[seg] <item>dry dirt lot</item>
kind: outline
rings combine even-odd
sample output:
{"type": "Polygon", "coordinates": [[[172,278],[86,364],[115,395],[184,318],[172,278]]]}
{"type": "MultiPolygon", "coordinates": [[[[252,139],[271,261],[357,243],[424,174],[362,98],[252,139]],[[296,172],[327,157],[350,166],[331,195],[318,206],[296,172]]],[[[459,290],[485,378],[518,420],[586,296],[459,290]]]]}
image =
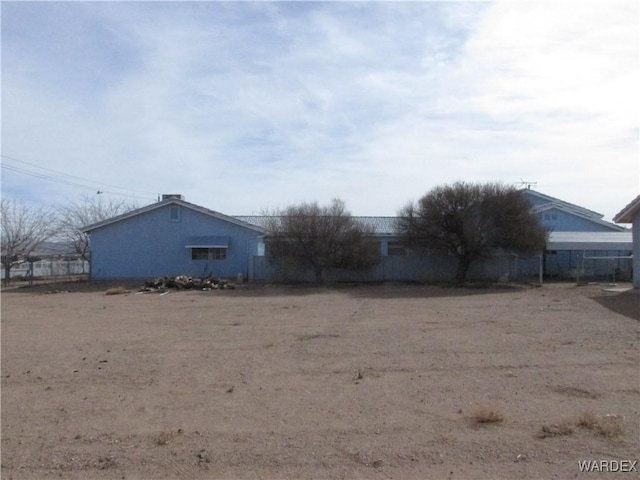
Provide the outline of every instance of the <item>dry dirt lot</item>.
{"type": "Polygon", "coordinates": [[[464,289],[414,285],[358,286],[336,288],[248,287],[229,291],[187,292],[105,295],[106,285],[75,284],[8,290],[2,293],[2,479],[199,479],[220,478],[435,479],[602,478],[602,473],[580,473],[579,461],[607,460],[607,468],[640,468],[632,462],[640,457],[640,294],[604,292],[600,286],[559,285],[464,289]]]}

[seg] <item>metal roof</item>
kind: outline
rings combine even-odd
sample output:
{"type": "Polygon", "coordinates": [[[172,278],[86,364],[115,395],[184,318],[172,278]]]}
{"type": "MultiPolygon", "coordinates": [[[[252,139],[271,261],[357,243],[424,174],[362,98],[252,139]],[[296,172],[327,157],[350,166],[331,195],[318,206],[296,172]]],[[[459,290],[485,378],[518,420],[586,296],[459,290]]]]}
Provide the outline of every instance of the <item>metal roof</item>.
{"type": "Polygon", "coordinates": [[[634,215],[640,208],[640,195],[639,195],[626,206],[614,217],[614,221],[620,223],[632,223],[634,215]]]}
{"type": "MultiPolygon", "coordinates": [[[[359,223],[371,229],[375,235],[384,236],[390,236],[397,235],[395,225],[398,217],[359,216],[354,216],[353,219],[359,223]]],[[[277,216],[257,216],[233,216],[237,219],[250,224],[258,226],[266,229],[269,219],[277,218],[277,216]]]]}
{"type": "MultiPolygon", "coordinates": [[[[547,249],[552,250],[632,250],[632,233],[628,230],[616,232],[551,232],[547,242],[547,249]]],[[[375,235],[382,236],[399,236],[395,225],[399,217],[354,216],[355,220],[372,229],[375,235]]],[[[271,216],[235,216],[239,220],[265,228],[269,218],[275,218],[271,216]]]]}
{"type": "Polygon", "coordinates": [[[539,206],[540,207],[546,207],[552,205],[557,207],[561,206],[564,210],[573,212],[589,218],[603,218],[604,215],[595,211],[586,208],[542,193],[531,189],[525,189],[521,190],[524,194],[533,196],[548,202],[539,206]]]}
{"type": "Polygon", "coordinates": [[[365,216],[356,216],[358,217],[353,217],[356,221],[373,230],[374,233],[378,235],[398,235],[397,230],[396,223],[399,217],[387,217],[365,216]]]}
{"type": "Polygon", "coordinates": [[[628,231],[622,232],[550,232],[546,248],[549,250],[611,250],[632,251],[632,232],[628,231]]]}

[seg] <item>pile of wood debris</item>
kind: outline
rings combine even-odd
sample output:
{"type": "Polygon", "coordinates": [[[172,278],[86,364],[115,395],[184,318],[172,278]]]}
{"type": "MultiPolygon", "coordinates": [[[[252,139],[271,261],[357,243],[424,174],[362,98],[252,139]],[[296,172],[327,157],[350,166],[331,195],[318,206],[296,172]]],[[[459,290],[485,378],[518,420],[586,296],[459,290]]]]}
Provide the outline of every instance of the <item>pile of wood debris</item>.
{"type": "Polygon", "coordinates": [[[184,275],[180,275],[173,277],[165,277],[145,282],[145,286],[140,288],[139,293],[163,293],[172,290],[184,290],[188,289],[195,290],[235,289],[235,284],[231,283],[227,280],[213,277],[196,278],[184,275]]]}

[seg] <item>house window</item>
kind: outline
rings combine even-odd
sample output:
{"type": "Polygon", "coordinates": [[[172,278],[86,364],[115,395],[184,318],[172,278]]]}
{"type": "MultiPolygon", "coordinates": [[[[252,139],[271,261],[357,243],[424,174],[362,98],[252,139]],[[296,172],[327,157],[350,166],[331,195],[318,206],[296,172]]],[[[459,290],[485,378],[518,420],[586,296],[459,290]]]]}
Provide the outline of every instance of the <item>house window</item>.
{"type": "Polygon", "coordinates": [[[388,248],[387,252],[388,256],[404,256],[408,255],[408,252],[404,245],[400,242],[395,241],[391,241],[389,242],[388,243],[388,248]]]}
{"type": "Polygon", "coordinates": [[[192,260],[225,260],[227,256],[227,248],[192,248],[192,260]]]}
{"type": "Polygon", "coordinates": [[[180,206],[176,205],[172,205],[170,208],[169,216],[169,220],[172,222],[179,222],[180,220],[180,215],[181,211],[180,210],[180,206]]]}

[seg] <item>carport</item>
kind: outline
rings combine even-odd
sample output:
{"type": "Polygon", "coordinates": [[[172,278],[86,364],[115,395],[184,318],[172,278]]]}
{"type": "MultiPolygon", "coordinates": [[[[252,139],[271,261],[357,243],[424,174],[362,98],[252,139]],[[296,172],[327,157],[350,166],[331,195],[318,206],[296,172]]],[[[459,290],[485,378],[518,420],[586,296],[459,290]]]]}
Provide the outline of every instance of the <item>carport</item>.
{"type": "Polygon", "coordinates": [[[632,267],[632,233],[628,232],[551,232],[548,239],[543,261],[544,276],[562,278],[576,278],[577,281],[589,279],[609,279],[614,282],[624,276],[631,275],[632,267]]]}

